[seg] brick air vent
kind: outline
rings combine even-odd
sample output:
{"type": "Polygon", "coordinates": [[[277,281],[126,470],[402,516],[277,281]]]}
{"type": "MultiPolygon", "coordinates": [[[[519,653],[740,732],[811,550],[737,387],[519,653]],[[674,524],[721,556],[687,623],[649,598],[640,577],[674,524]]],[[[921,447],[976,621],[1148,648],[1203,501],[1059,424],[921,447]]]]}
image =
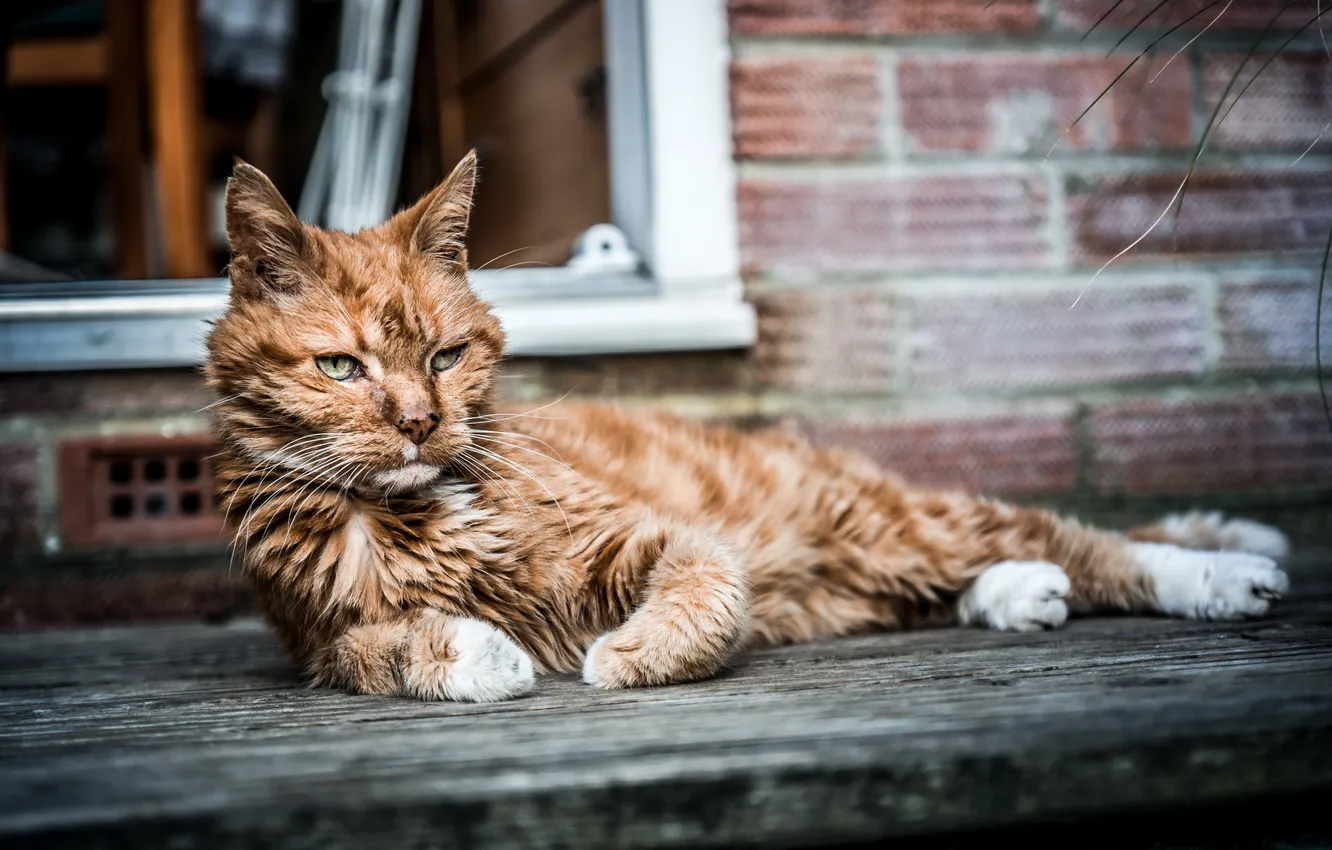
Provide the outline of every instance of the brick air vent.
{"type": "Polygon", "coordinates": [[[181,437],[137,437],[70,440],[61,444],[59,456],[59,505],[63,540],[69,546],[106,546],[215,541],[222,539],[223,520],[216,509],[210,456],[215,452],[214,444],[204,436],[181,437]]]}

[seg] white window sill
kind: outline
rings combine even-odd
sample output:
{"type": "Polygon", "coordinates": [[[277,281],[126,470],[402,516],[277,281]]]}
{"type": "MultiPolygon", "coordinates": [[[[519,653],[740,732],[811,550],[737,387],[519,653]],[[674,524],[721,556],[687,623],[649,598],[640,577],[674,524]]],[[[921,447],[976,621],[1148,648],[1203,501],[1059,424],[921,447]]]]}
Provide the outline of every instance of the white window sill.
{"type": "MultiPolygon", "coordinates": [[[[474,276],[477,289],[492,302],[506,332],[510,356],[562,356],[746,348],[754,342],[757,327],[753,307],[739,298],[739,281],[701,281],[695,286],[672,286],[665,294],[646,278],[631,276],[572,276],[565,270],[550,270],[556,274],[502,272],[502,279],[483,272],[474,276]]],[[[203,363],[206,321],[220,316],[228,301],[226,279],[196,281],[158,281],[0,287],[0,372],[23,372],[178,367],[193,367],[203,363]]]]}

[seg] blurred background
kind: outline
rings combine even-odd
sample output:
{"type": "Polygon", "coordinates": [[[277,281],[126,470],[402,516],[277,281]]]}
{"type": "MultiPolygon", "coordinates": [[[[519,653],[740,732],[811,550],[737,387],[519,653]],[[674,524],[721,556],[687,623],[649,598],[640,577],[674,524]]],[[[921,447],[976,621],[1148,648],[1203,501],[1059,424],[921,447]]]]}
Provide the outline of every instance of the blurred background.
{"type": "MultiPolygon", "coordinates": [[[[994,0],[696,0],[725,6],[732,53],[728,89],[736,182],[736,221],[746,300],[758,311],[758,342],[744,350],[512,358],[505,400],[535,406],[566,395],[668,407],[735,427],[789,427],[822,444],[856,447],[922,484],[964,487],[1117,524],[1192,505],[1237,511],[1282,525],[1298,544],[1332,543],[1332,430],[1316,380],[1315,333],[1320,278],[1332,220],[1332,64],[1316,0],[994,0]],[[1164,215],[1191,170],[1180,215],[1164,215]]],[[[319,0],[113,0],[5,4],[0,147],[0,334],[17,339],[26,315],[15,305],[44,291],[139,295],[167,286],[215,292],[227,258],[220,211],[224,181],[237,155],[262,168],[306,217],[348,228],[407,203],[435,184],[470,146],[479,148],[484,176],[470,238],[473,264],[561,266],[586,228],[612,219],[606,56],[617,45],[604,23],[612,0],[426,0],[420,3],[319,0]],[[404,96],[380,115],[381,140],[358,122],[354,68],[370,64],[404,96]]],[[[207,398],[195,367],[38,369],[30,365],[0,373],[0,626],[228,616],[249,606],[210,496],[207,398]]],[[[38,346],[56,355],[70,341],[55,333],[38,346]]]]}

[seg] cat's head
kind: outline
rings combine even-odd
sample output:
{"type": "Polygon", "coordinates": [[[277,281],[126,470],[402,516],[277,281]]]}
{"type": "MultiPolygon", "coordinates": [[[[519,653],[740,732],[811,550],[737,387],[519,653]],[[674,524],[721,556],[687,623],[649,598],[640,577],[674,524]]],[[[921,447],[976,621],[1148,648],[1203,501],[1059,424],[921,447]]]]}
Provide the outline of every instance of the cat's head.
{"type": "Polygon", "coordinates": [[[464,241],[476,179],[476,156],[469,153],[442,184],[411,207],[377,227],[351,234],[302,225],[270,181],[259,170],[239,162],[227,186],[226,227],[232,255],[230,306],[209,334],[206,377],[218,400],[214,410],[223,437],[254,461],[317,475],[331,482],[387,492],[409,491],[433,481],[441,468],[459,461],[471,443],[471,426],[487,409],[504,340],[498,321],[468,285],[464,241]]]}

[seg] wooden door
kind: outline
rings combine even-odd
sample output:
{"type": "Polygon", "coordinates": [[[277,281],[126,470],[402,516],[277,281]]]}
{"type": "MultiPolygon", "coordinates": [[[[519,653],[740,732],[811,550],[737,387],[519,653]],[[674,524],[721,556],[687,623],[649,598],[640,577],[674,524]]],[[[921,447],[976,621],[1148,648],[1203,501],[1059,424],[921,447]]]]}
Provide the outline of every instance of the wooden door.
{"type": "Polygon", "coordinates": [[[444,0],[436,8],[436,54],[438,63],[442,149],[446,173],[468,147],[477,146],[481,157],[481,181],[472,222],[469,251],[472,267],[502,268],[512,264],[562,264],[568,259],[573,240],[590,225],[609,220],[609,173],[604,85],[604,61],[601,0],[444,0]]]}

